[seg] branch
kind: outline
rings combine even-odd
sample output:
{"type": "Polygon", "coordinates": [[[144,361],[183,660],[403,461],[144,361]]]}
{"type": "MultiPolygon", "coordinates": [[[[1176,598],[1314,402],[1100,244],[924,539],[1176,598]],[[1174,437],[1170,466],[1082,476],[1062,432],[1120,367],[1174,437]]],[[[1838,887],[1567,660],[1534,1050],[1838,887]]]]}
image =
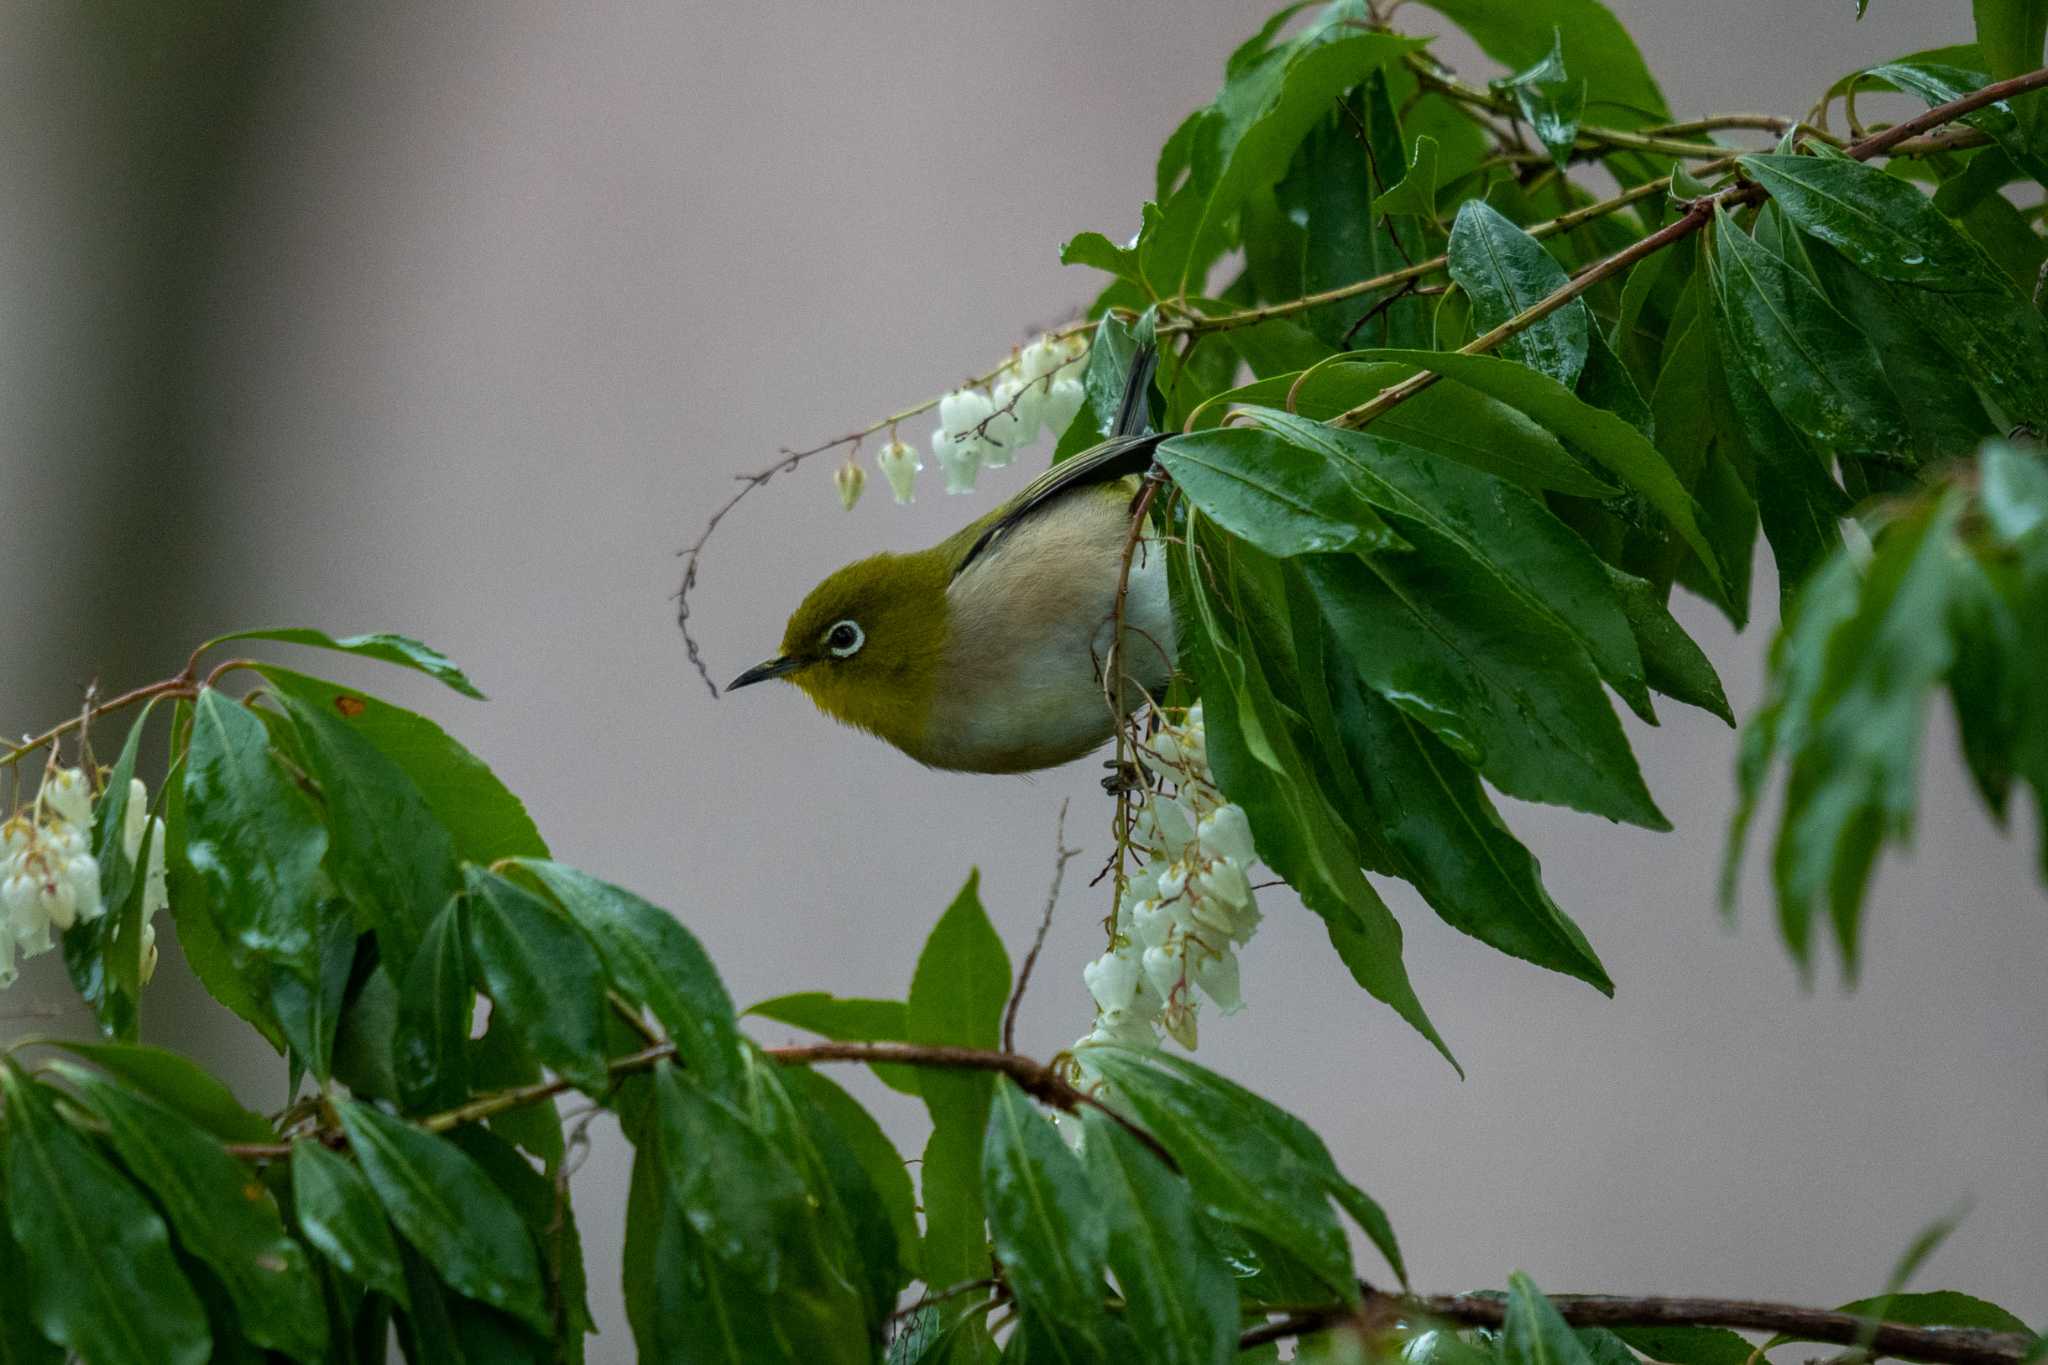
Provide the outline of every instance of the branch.
{"type": "MultiPolygon", "coordinates": [[[[1768,1302],[1690,1297],[1548,1296],[1566,1322],[1575,1327],[1718,1327],[1769,1332],[1946,1365],[2012,1365],[2024,1359],[2035,1343],[2030,1335],[1963,1328],[1928,1328],[1885,1322],[1852,1314],[1768,1302]]],[[[1364,1297],[1361,1305],[1339,1304],[1302,1312],[1250,1329],[1240,1339],[1240,1349],[1316,1331],[1365,1316],[1439,1319],[1466,1327],[1498,1328],[1504,1322],[1507,1304],[1504,1299],[1469,1295],[1401,1296],[1361,1286],[1364,1297]]]]}
{"type": "Polygon", "coordinates": [[[1055,869],[1040,925],[1032,945],[1021,967],[1005,1013],[1002,1035],[1004,1051],[1015,1052],[1014,1030],[1023,995],[1046,938],[1059,895],[1066,864],[1082,850],[1067,848],[1064,843],[1064,824],[1069,802],[1063,799],[1056,821],[1055,847],[1056,851],[1055,869]]]}

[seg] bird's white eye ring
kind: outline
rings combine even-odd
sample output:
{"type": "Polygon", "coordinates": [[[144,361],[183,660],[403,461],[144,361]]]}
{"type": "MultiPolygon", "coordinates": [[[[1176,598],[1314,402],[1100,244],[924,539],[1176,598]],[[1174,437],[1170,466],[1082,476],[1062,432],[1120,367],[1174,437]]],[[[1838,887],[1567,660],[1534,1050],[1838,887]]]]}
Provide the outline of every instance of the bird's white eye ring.
{"type": "Polygon", "coordinates": [[[835,623],[825,634],[823,641],[832,655],[841,658],[849,657],[861,649],[865,641],[864,631],[857,623],[849,619],[835,623]]]}

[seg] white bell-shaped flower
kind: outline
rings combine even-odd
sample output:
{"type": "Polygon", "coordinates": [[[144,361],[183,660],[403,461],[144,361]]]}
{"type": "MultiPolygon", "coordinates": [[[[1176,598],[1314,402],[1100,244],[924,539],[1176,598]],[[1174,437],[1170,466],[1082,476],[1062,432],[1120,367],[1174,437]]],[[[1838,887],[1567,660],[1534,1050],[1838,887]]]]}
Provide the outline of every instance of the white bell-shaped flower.
{"type": "Polygon", "coordinates": [[[1028,384],[1052,374],[1068,361],[1069,355],[1063,344],[1049,336],[1042,336],[1038,340],[1024,347],[1019,355],[1017,366],[1020,379],[1028,384]]]}
{"type": "Polygon", "coordinates": [[[1098,1015],[1094,1028],[1077,1047],[1106,1044],[1138,1049],[1149,1049],[1157,1046],[1157,1034],[1151,1017],[1134,1010],[1107,1011],[1098,1015]]]}
{"type": "Polygon", "coordinates": [[[864,488],[866,475],[860,465],[850,455],[835,471],[833,477],[835,489],[845,510],[851,511],[859,499],[864,488]]]}
{"type": "Polygon", "coordinates": [[[1181,954],[1175,950],[1176,945],[1170,940],[1166,945],[1144,949],[1143,964],[1146,976],[1161,998],[1171,1004],[1175,990],[1183,978],[1186,964],[1181,954]]]}
{"type": "Polygon", "coordinates": [[[977,389],[964,388],[947,393],[941,398],[938,408],[939,422],[942,429],[954,436],[977,435],[980,424],[990,417],[995,407],[988,395],[977,389]]]}
{"type": "Polygon", "coordinates": [[[1140,831],[1170,858],[1180,853],[1194,838],[1195,829],[1185,810],[1174,801],[1154,796],[1141,811],[1138,822],[1140,831]]]}
{"type": "Polygon", "coordinates": [[[1228,802],[1210,810],[1200,820],[1196,829],[1196,839],[1210,855],[1231,860],[1242,866],[1249,865],[1257,859],[1247,816],[1241,806],[1228,802]]]}
{"type": "Polygon", "coordinates": [[[888,483],[898,505],[909,505],[914,499],[915,478],[925,466],[914,447],[897,439],[891,439],[877,453],[875,459],[876,467],[888,483]]]}
{"type": "Polygon", "coordinates": [[[158,951],[154,926],[145,920],[141,937],[141,955],[139,975],[139,983],[146,985],[151,980],[158,964],[158,951]]]}
{"type": "Polygon", "coordinates": [[[131,778],[124,813],[122,838],[123,854],[131,866],[140,855],[143,835],[149,820],[146,786],[142,780],[131,778]]]}
{"type": "Polygon", "coordinates": [[[971,493],[974,489],[981,463],[980,441],[958,441],[942,427],[933,432],[931,444],[932,453],[945,479],[945,492],[955,495],[971,493]]]}
{"type": "Polygon", "coordinates": [[[1149,949],[1163,946],[1172,927],[1172,916],[1165,904],[1157,900],[1144,900],[1135,904],[1130,913],[1131,928],[1139,943],[1149,949]]]}
{"type": "Polygon", "coordinates": [[[1043,396],[1039,389],[1026,387],[1019,379],[1006,378],[994,387],[995,415],[987,426],[991,449],[985,462],[994,467],[1005,465],[1020,451],[1028,447],[1037,439],[1042,422],[1043,396]]]}
{"type": "Polygon", "coordinates": [[[1227,947],[1215,952],[1196,950],[1189,952],[1192,981],[1216,1004],[1220,1013],[1226,1016],[1240,1012],[1244,1007],[1240,991],[1239,964],[1234,953],[1227,947]]]}
{"type": "Polygon", "coordinates": [[[1127,1009],[1136,991],[1139,968],[1133,947],[1122,952],[1107,953],[1086,965],[1083,970],[1084,979],[1100,1011],[1111,1012],[1127,1009]]]}
{"type": "Polygon", "coordinates": [[[0,866],[12,867],[28,849],[35,838],[34,826],[25,818],[17,814],[0,825],[0,866]]]}
{"type": "Polygon", "coordinates": [[[57,768],[46,773],[39,792],[39,799],[44,809],[73,826],[89,830],[92,821],[90,786],[81,768],[57,768]]]}
{"type": "Polygon", "coordinates": [[[1142,899],[1157,898],[1161,874],[1165,872],[1167,865],[1160,860],[1150,860],[1128,877],[1123,899],[1126,906],[1142,899]]]}
{"type": "Polygon", "coordinates": [[[98,918],[104,913],[99,866],[90,853],[82,853],[66,861],[64,870],[66,883],[72,893],[74,921],[89,922],[98,918]]]}
{"type": "Polygon", "coordinates": [[[1191,880],[1199,896],[1219,900],[1236,912],[1252,904],[1252,892],[1248,879],[1240,866],[1228,860],[1219,860],[1211,863],[1191,880]]]}
{"type": "Polygon", "coordinates": [[[1063,374],[1052,381],[1044,402],[1042,417],[1046,427],[1058,439],[1071,424],[1081,409],[1085,400],[1085,391],[1080,379],[1063,374]]]}
{"type": "Polygon", "coordinates": [[[142,911],[146,921],[158,911],[168,907],[166,863],[166,836],[161,818],[153,817],[149,820],[150,842],[143,890],[142,911]]]}

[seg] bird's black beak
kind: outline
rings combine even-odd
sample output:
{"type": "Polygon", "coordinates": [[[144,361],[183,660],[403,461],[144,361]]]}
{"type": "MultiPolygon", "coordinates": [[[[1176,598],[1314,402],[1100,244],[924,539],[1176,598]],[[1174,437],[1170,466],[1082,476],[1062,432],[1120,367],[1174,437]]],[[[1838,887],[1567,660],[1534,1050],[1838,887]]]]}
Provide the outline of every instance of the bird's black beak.
{"type": "Polygon", "coordinates": [[[745,671],[728,684],[728,691],[751,685],[759,682],[784,676],[802,667],[806,661],[788,656],[783,656],[763,662],[745,671]]]}

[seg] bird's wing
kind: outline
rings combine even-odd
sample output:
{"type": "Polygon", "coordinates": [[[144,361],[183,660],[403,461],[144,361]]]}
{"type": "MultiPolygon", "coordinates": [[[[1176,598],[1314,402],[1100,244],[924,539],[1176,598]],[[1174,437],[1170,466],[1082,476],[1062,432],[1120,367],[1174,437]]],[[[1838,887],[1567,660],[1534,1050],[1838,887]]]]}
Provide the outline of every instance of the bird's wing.
{"type": "Polygon", "coordinates": [[[1147,470],[1152,462],[1154,449],[1166,438],[1164,433],[1146,433],[1149,389],[1158,358],[1155,349],[1145,345],[1134,354],[1112,435],[1107,440],[1051,467],[989,516],[960,532],[951,574],[956,577],[1015,525],[1072,488],[1112,481],[1147,470]]]}

